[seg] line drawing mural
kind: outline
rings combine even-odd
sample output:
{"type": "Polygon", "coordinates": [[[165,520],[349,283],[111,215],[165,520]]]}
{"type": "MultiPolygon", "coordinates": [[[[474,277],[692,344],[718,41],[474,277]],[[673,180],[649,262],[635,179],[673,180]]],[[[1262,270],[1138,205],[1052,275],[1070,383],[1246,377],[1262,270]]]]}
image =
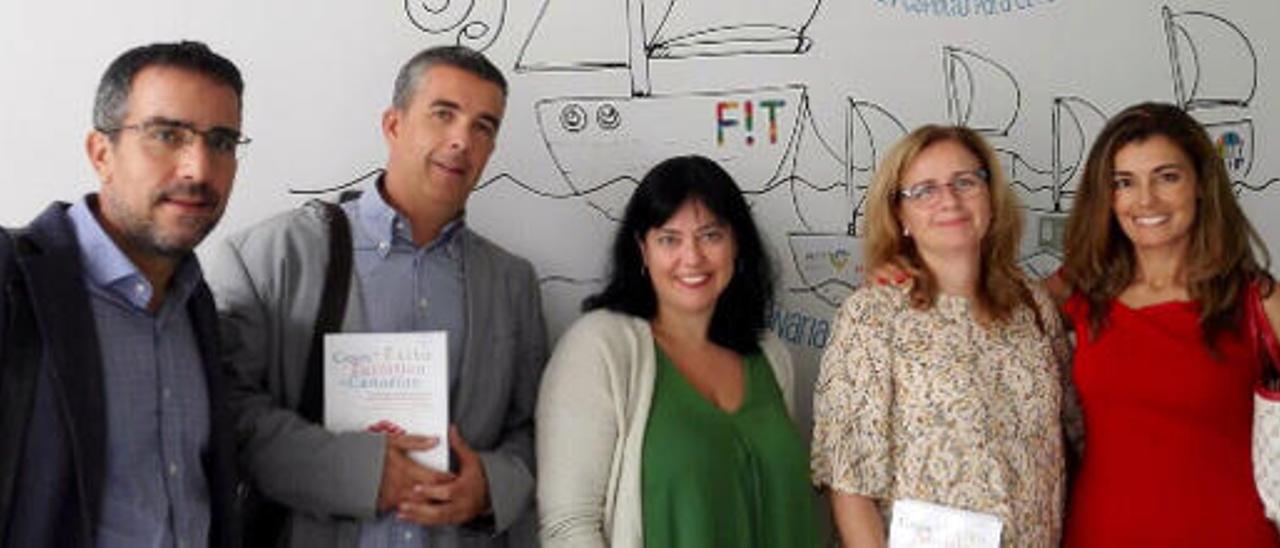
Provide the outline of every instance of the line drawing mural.
{"type": "Polygon", "coordinates": [[[750,55],[795,55],[807,53],[813,45],[807,32],[822,5],[822,0],[798,0],[790,2],[767,0],[737,0],[730,9],[718,2],[680,0],[545,0],[520,50],[515,67],[516,72],[591,71],[615,69],[630,70],[633,97],[652,94],[648,63],[659,60],[750,55]],[[568,44],[549,38],[568,35],[580,36],[568,44]],[[580,25],[579,21],[591,21],[592,25],[580,25]]]}
{"type": "Polygon", "coordinates": [[[516,61],[516,72],[571,72],[625,70],[631,75],[629,95],[612,97],[559,97],[536,102],[537,126],[556,169],[575,194],[583,195],[588,206],[616,222],[639,177],[656,162],[674,155],[696,153],[717,159],[738,182],[750,201],[780,190],[790,191],[790,206],[796,224],[809,231],[824,223],[814,217],[814,206],[832,203],[828,194],[849,189],[842,176],[848,162],[817,129],[805,85],[797,84],[737,90],[721,90],[664,94],[654,92],[649,63],[666,60],[757,55],[804,55],[814,46],[807,32],[822,5],[821,0],[780,3],[767,0],[748,0],[735,3],[732,16],[725,16],[725,6],[712,2],[633,0],[622,2],[585,1],[571,5],[576,13],[564,15],[571,3],[561,0],[547,0],[542,6],[516,61]],[[597,22],[571,49],[555,51],[544,38],[570,17],[597,22]],[[674,138],[666,132],[663,120],[695,120],[713,111],[714,115],[714,147],[706,137],[674,138]],[[806,175],[815,162],[823,163],[831,174],[806,175]]]}
{"type": "Polygon", "coordinates": [[[1014,72],[993,58],[972,48],[945,44],[942,49],[944,93],[946,98],[947,116],[951,123],[972,129],[986,137],[996,152],[1011,184],[1024,195],[1024,203],[1045,202],[1041,206],[1031,205],[1032,209],[1055,210],[1056,183],[1053,168],[1035,165],[1025,154],[1015,150],[1006,138],[1019,120],[1022,112],[1023,93],[1014,72]],[[1042,195],[1050,197],[1046,199],[1036,199],[1042,195]]]}
{"type": "MultiPolygon", "coordinates": [[[[612,227],[641,177],[657,161],[680,154],[701,154],[717,160],[738,181],[753,208],[769,206],[767,237],[778,246],[784,294],[834,310],[863,280],[861,245],[865,194],[876,166],[889,147],[914,126],[873,98],[843,97],[843,142],[829,140],[820,129],[807,84],[797,81],[757,87],[655,92],[649,63],[692,58],[714,64],[715,58],[746,55],[806,55],[816,44],[809,31],[823,0],[807,0],[779,7],[766,0],[749,0],[771,15],[724,23],[724,4],[679,0],[545,0],[514,62],[517,73],[626,72],[630,88],[625,93],[544,97],[533,102],[536,132],[562,188],[548,191],[509,172],[494,173],[477,185],[477,192],[507,184],[533,198],[578,202],[612,227]],[[582,35],[573,41],[541,39],[568,32],[582,35]]],[[[1032,276],[1047,276],[1061,265],[1065,225],[1089,148],[1109,116],[1107,110],[1082,94],[1055,92],[1048,97],[1049,150],[1029,150],[1014,134],[1030,111],[1016,71],[975,44],[944,44],[940,46],[946,121],[975,129],[989,140],[1026,210],[1028,232],[1019,264],[1032,276]]],[[[1257,90],[1257,53],[1243,30],[1225,17],[1202,11],[1176,11],[1165,5],[1160,10],[1176,104],[1198,116],[1216,143],[1240,193],[1261,194],[1280,182],[1280,177],[1252,182],[1257,132],[1249,110],[1257,90]],[[1221,79],[1223,63],[1237,68],[1221,79]]],[[[505,15],[487,33],[465,34],[478,1],[407,2],[406,11],[419,27],[493,41],[505,15]],[[426,13],[439,23],[431,28],[417,22],[426,13]]],[[[541,279],[544,291],[572,294],[592,291],[602,279],[549,271],[541,279]]],[[[375,169],[345,183],[312,190],[293,188],[290,192],[305,195],[335,193],[381,174],[375,169]]],[[[489,2],[504,14],[507,2],[489,2]]]]}
{"type": "Polygon", "coordinates": [[[279,2],[211,2],[143,0],[112,11],[78,0],[98,24],[71,21],[52,3],[0,2],[0,34],[21,47],[0,48],[0,62],[20,73],[47,74],[0,91],[13,104],[31,105],[0,115],[0,168],[13,183],[0,206],[4,224],[23,224],[48,201],[81,195],[97,176],[64,136],[83,127],[84,75],[99,73],[110,54],[75,44],[151,41],[150,35],[203,36],[248,61],[241,69],[254,83],[243,128],[255,141],[238,165],[238,185],[214,240],[314,197],[334,199],[347,189],[368,189],[387,159],[375,117],[386,104],[395,68],[422,47],[460,43],[483,52],[501,66],[511,86],[499,142],[468,202],[468,224],[537,267],[550,336],[557,337],[579,315],[582,298],[599,290],[621,208],[644,173],[666,155],[700,153],[722,164],[742,187],[778,270],[777,303],[771,324],[796,353],[799,370],[810,372],[834,311],[863,280],[867,188],[879,161],[899,138],[921,122],[962,123],[981,131],[996,150],[1025,208],[1020,264],[1033,276],[1052,272],[1062,262],[1061,244],[1089,149],[1108,116],[1137,101],[1177,103],[1204,125],[1228,169],[1234,190],[1272,251],[1280,247],[1280,43],[1278,0],[1211,2],[1188,0],[591,0],[398,0],[374,9],[349,1],[301,11],[279,2]],[[325,59],[323,70],[292,70],[299,55],[325,59]]]}
{"type": "Polygon", "coordinates": [[[432,35],[451,35],[456,44],[466,46],[481,51],[488,49],[499,36],[505,23],[508,0],[404,0],[403,4],[405,13],[413,25],[425,33],[432,35]]]}
{"type": "Polygon", "coordinates": [[[810,295],[830,307],[835,308],[862,282],[864,273],[861,262],[860,228],[866,189],[870,183],[869,179],[884,152],[908,132],[907,126],[895,115],[878,103],[848,97],[845,101],[844,162],[845,168],[843,186],[846,193],[848,220],[842,231],[818,232],[810,230],[789,232],[786,236],[787,249],[799,283],[788,285],[788,291],[795,295],[810,295]]]}
{"type": "Polygon", "coordinates": [[[1199,10],[1177,11],[1165,4],[1161,11],[1169,58],[1175,103],[1198,118],[1217,147],[1231,176],[1236,194],[1265,192],[1280,179],[1274,177],[1260,183],[1250,183],[1257,145],[1253,119],[1249,111],[1257,91],[1258,79],[1258,59],[1254,45],[1242,28],[1234,22],[1218,14],[1199,10]]]}
{"type": "Polygon", "coordinates": [[[385,172],[384,168],[378,167],[370,170],[356,177],[340,183],[320,187],[294,186],[288,187],[287,191],[290,195],[301,196],[320,196],[338,193],[351,189],[376,178],[382,176],[385,172]]]}
{"type": "Polygon", "coordinates": [[[841,233],[823,232],[797,232],[787,233],[787,250],[798,278],[797,283],[788,284],[787,291],[794,295],[809,295],[831,308],[835,308],[862,283],[865,274],[861,260],[860,238],[841,233]]]}
{"type": "Polygon", "coordinates": [[[1025,207],[1034,212],[1066,212],[1074,192],[1074,181],[1091,145],[1092,138],[1106,121],[1107,115],[1094,102],[1078,95],[1064,95],[1053,97],[1051,105],[1051,149],[1049,166],[1041,165],[1031,160],[1027,154],[1016,149],[1008,138],[1011,131],[1018,123],[1023,109],[1023,93],[1015,73],[992,57],[971,48],[949,45],[943,47],[943,68],[948,117],[954,124],[968,127],[986,136],[1002,163],[1009,181],[1020,193],[1025,207]]]}
{"type": "Polygon", "coordinates": [[[1027,225],[1031,233],[1029,238],[1024,237],[1023,253],[1018,264],[1032,277],[1046,277],[1062,265],[1066,221],[1093,138],[1099,133],[1109,116],[1093,102],[1080,96],[1068,95],[1053,97],[1051,117],[1051,179],[1048,187],[1031,188],[1020,182],[1014,183],[1027,214],[1027,225]]]}
{"type": "Polygon", "coordinates": [[[735,6],[735,21],[727,22],[723,4],[674,0],[579,1],[547,0],[542,5],[516,60],[516,72],[555,72],[627,70],[631,78],[628,95],[543,98],[534,104],[538,130],[557,171],[574,195],[584,197],[588,205],[609,220],[617,220],[639,177],[658,161],[679,154],[697,153],[719,160],[748,193],[766,193],[788,183],[800,182],[795,172],[797,147],[809,106],[804,85],[790,84],[749,89],[654,94],[649,71],[650,61],[754,55],[803,55],[811,49],[813,41],[806,33],[823,2],[812,0],[782,4],[765,0],[748,0],[756,6],[735,6]],[[703,135],[670,135],[668,121],[704,119],[714,112],[714,144],[703,135]],[[571,48],[554,49],[563,42],[548,38],[568,32],[580,35],[571,48]],[[761,173],[773,174],[763,182],[756,181],[761,173]],[[592,20],[594,25],[577,25],[577,21],[592,20]]]}
{"type": "Polygon", "coordinates": [[[908,133],[909,129],[897,116],[878,104],[870,101],[851,98],[846,98],[845,148],[847,161],[846,181],[848,188],[850,210],[854,213],[846,230],[848,236],[859,236],[859,219],[862,215],[866,189],[869,182],[858,183],[856,179],[868,177],[873,173],[883,154],[897,141],[908,133]]]}
{"type": "Polygon", "coordinates": [[[643,174],[658,161],[674,155],[697,153],[719,160],[748,193],[769,192],[794,175],[792,158],[804,127],[807,97],[803,86],[792,85],[751,89],[637,97],[564,97],[539,100],[535,106],[538,130],[555,167],[575,195],[586,197],[588,205],[610,220],[619,220],[625,202],[643,174]],[[707,132],[701,135],[673,136],[663,121],[700,119],[708,120],[707,132]],[[766,180],[754,182],[761,173],[773,174],[766,180]]]}
{"type": "MultiPolygon", "coordinates": [[[[1109,116],[1093,102],[1080,96],[1069,95],[1054,97],[1051,120],[1052,142],[1051,161],[1053,177],[1051,208],[1038,207],[1042,211],[1046,209],[1055,213],[1064,213],[1070,209],[1089,149],[1092,147],[1093,137],[1099,133],[1109,116]]],[[[1031,209],[1037,209],[1037,205],[1033,204],[1031,209]]]]}
{"type": "MultiPolygon", "coordinates": [[[[501,182],[507,182],[529,194],[542,198],[562,200],[591,195],[616,181],[607,182],[606,185],[580,191],[561,193],[549,192],[529,184],[509,172],[502,172],[482,181],[477,182],[475,192],[501,182]]],[[[290,195],[301,196],[319,196],[340,193],[347,190],[352,190],[359,186],[384,174],[386,169],[379,167],[366,172],[344,182],[321,187],[312,188],[305,186],[290,187],[287,191],[290,195]]]]}
{"type": "MultiPolygon", "coordinates": [[[[968,46],[944,45],[942,51],[946,117],[953,123],[970,127],[988,138],[1027,211],[1029,232],[1019,264],[1032,276],[1045,277],[1061,265],[1066,221],[1091,143],[1110,115],[1093,101],[1079,95],[1065,94],[1052,97],[1049,166],[1038,165],[1008,140],[1022,113],[1023,93],[1014,72],[992,57],[968,46]]],[[[1257,145],[1253,120],[1247,113],[1257,89],[1257,54],[1243,30],[1227,18],[1204,11],[1175,12],[1167,6],[1160,9],[1168,44],[1176,104],[1198,116],[1223,157],[1238,194],[1265,192],[1280,182],[1277,176],[1256,184],[1249,181],[1257,145]],[[1220,81],[1213,78],[1225,66],[1236,68],[1220,81]]],[[[851,101],[846,117],[846,189],[849,194],[850,223],[846,232],[795,231],[788,233],[788,248],[799,283],[788,288],[792,294],[810,294],[834,308],[862,281],[863,269],[858,263],[863,184],[856,183],[857,175],[871,171],[875,164],[877,140],[890,144],[909,127],[894,114],[877,107],[871,101],[851,101]],[[879,132],[893,137],[878,139],[866,123],[868,111],[892,121],[899,132],[879,132]],[[854,151],[859,145],[870,147],[870,155],[854,151]],[[870,164],[859,162],[859,157],[874,159],[870,164]]]]}
{"type": "Polygon", "coordinates": [[[1257,55],[1251,42],[1239,26],[1222,16],[1204,11],[1190,11],[1176,12],[1167,5],[1161,8],[1167,38],[1176,104],[1188,111],[1229,106],[1248,107],[1257,90],[1257,55]],[[1243,62],[1251,68],[1243,74],[1227,68],[1238,67],[1243,62]]]}
{"type": "Polygon", "coordinates": [[[956,46],[943,46],[943,64],[947,101],[947,114],[954,124],[968,127],[985,136],[1007,136],[1019,117],[1022,101],[1022,91],[1011,71],[988,57],[970,49],[956,46]]]}

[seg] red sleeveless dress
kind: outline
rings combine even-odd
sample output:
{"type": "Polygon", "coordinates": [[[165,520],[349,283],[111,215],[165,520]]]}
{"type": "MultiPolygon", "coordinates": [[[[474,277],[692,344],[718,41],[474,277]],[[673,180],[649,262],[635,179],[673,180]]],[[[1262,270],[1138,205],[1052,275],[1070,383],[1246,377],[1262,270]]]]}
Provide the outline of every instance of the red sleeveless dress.
{"type": "Polygon", "coordinates": [[[1064,545],[1071,547],[1280,547],[1280,534],[1266,518],[1252,477],[1251,454],[1252,394],[1259,372],[1247,339],[1238,334],[1225,334],[1218,344],[1222,359],[1216,361],[1202,342],[1198,322],[1199,304],[1186,301],[1168,302],[1135,309],[1113,300],[1107,324],[1098,338],[1090,340],[1086,301],[1077,293],[1064,307],[1076,328],[1077,337],[1073,373],[1085,421],[1085,454],[1069,498],[1064,545]]]}

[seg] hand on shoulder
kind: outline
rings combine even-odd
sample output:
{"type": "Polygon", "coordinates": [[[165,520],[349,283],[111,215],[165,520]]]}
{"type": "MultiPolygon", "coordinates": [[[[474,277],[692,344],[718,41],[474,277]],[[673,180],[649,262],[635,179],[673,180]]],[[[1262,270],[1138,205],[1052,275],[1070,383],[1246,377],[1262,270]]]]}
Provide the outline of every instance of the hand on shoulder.
{"type": "Polygon", "coordinates": [[[910,276],[908,272],[896,264],[890,263],[885,263],[874,267],[870,270],[866,278],[870,285],[887,285],[902,286],[910,283],[910,276]]]}
{"type": "Polygon", "coordinates": [[[1054,302],[1059,308],[1069,299],[1072,292],[1072,288],[1066,279],[1063,268],[1059,268],[1047,277],[1043,279],[1043,285],[1054,302]]]}

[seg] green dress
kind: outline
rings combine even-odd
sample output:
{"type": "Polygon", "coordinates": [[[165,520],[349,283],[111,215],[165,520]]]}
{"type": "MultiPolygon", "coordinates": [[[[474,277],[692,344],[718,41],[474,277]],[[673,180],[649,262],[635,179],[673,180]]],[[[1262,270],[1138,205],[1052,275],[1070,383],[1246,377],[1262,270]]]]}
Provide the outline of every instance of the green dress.
{"type": "Polygon", "coordinates": [[[661,350],[656,348],[657,368],[653,398],[644,438],[641,475],[643,532],[646,546],[669,548],[760,548],[817,546],[817,525],[809,479],[808,451],[788,412],[768,361],[758,353],[744,358],[744,397],[739,409],[729,414],[697,393],[661,350]]]}

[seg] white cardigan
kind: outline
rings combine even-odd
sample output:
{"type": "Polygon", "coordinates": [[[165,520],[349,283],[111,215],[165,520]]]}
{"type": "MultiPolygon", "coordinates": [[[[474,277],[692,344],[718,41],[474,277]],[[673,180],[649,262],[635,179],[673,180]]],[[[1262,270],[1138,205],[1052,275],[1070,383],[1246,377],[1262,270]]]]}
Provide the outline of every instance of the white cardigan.
{"type": "MultiPolygon", "coordinates": [[[[561,338],[544,373],[536,413],[537,494],[540,536],[544,547],[589,547],[642,548],[641,462],[643,443],[656,375],[654,341],[648,321],[628,315],[598,310],[582,316],[561,338]]],[[[776,337],[769,333],[760,344],[777,380],[789,412],[794,416],[792,363],[788,351],[776,337]]]]}

